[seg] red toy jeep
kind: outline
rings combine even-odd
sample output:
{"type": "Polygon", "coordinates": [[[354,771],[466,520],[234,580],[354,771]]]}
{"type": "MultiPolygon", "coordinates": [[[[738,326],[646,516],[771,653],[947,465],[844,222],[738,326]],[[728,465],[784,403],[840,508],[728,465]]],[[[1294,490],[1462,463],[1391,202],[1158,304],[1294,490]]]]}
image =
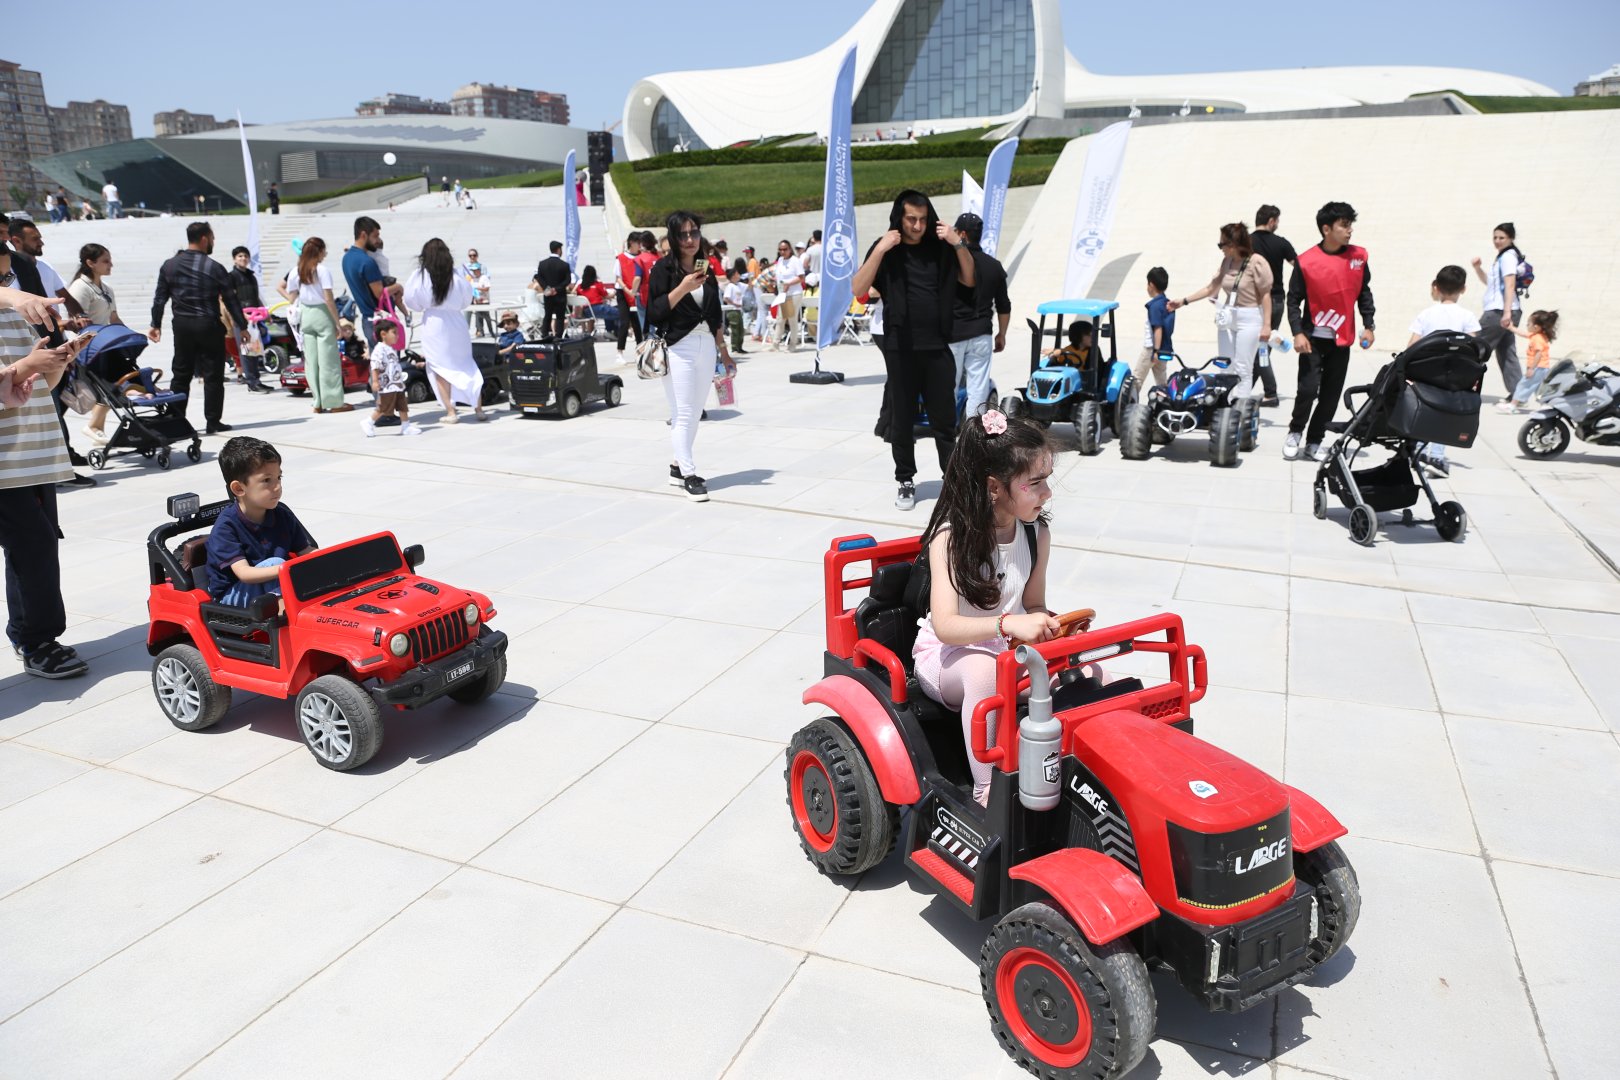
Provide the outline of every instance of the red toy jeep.
{"type": "Polygon", "coordinates": [[[970,716],[973,755],[994,767],[988,809],[974,802],[961,717],[924,695],[912,671],[912,647],[927,596],[916,537],[882,542],[859,535],[835,540],[825,557],[826,676],[803,696],[835,713],[801,729],[786,751],[788,801],[802,848],[823,874],[856,875],[884,860],[899,841],[908,867],[921,882],[973,919],[997,919],[981,952],[981,984],[994,1032],[1010,1055],[1029,1071],[1047,1078],[1115,1078],[1141,1062],[1155,1027],[1156,1005],[1147,966],[1164,967],[1209,1010],[1237,1012],[1305,979],[1343,947],[1357,923],[1361,900],[1355,874],[1335,841],[1347,830],[1315,800],[1192,735],[1191,707],[1208,689],[1204,651],[1186,642],[1180,617],[1163,614],[1108,628],[1090,630],[1090,610],[1062,617],[1077,633],[999,655],[997,692],[970,716]],[[1169,663],[1168,680],[1149,685],[1134,677],[1103,684],[1082,666],[1133,652],[1162,653],[1169,663]],[[857,607],[844,606],[852,590],[867,591],[857,607]],[[902,838],[897,812],[911,808],[902,838]],[[998,719],[994,744],[987,737],[991,715],[998,719]]]}
{"type": "Polygon", "coordinates": [[[504,683],[507,636],[486,626],[497,612],[488,597],[415,575],[424,550],[416,544],[402,551],[392,533],[378,533],[293,558],[280,567],[281,599],[268,593],[246,608],[212,602],[206,588],[206,531],[229,501],[200,506],[196,494],[169,498],[170,522],[151,532],[148,651],[154,656],[153,688],[162,711],[181,730],[198,731],[217,723],[230,706],[232,687],[279,698],[295,697],[298,732],[321,765],[344,772],[362,765],[376,753],[382,742],[381,709],[417,708],[443,696],[467,705],[485,700],[504,683]],[[174,537],[190,536],[172,547],[174,537]]]}

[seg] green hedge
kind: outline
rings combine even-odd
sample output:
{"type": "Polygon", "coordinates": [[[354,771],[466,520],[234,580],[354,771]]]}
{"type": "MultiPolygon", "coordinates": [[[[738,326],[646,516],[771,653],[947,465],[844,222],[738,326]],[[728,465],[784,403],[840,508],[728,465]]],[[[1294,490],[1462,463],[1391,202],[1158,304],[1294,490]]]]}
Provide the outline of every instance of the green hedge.
{"type": "MultiPolygon", "coordinates": [[[[628,163],[635,172],[652,172],[675,168],[692,168],[719,165],[825,162],[826,149],[819,146],[749,146],[661,155],[628,163]]],[[[949,142],[853,144],[852,160],[911,160],[965,157],[989,153],[992,146],[982,140],[964,139],[949,142]]],[[[1070,140],[1061,137],[1021,140],[1018,154],[1059,154],[1070,140]]]]}
{"type": "Polygon", "coordinates": [[[1456,94],[1482,113],[1491,114],[1563,111],[1578,111],[1620,108],[1620,97],[1592,97],[1482,96],[1468,95],[1456,94]]]}
{"type": "Polygon", "coordinates": [[[501,175],[464,181],[466,187],[474,189],[523,188],[561,186],[563,178],[563,169],[551,169],[501,175]]]}
{"type": "MultiPolygon", "coordinates": [[[[700,214],[707,223],[713,223],[819,210],[823,204],[822,195],[755,201],[728,201],[725,188],[717,188],[712,202],[684,198],[679,204],[663,205],[650,198],[641,184],[632,163],[618,162],[612,165],[612,181],[632,223],[640,228],[659,228],[674,209],[687,209],[700,214]]],[[[862,185],[857,177],[855,202],[859,205],[892,202],[904,189],[911,188],[931,196],[958,193],[962,190],[959,171],[949,177],[902,184],[887,183],[862,185]]],[[[1055,156],[1045,154],[1046,160],[1036,164],[1014,165],[1010,185],[1014,187],[1039,185],[1046,181],[1055,162],[1055,156]]]]}

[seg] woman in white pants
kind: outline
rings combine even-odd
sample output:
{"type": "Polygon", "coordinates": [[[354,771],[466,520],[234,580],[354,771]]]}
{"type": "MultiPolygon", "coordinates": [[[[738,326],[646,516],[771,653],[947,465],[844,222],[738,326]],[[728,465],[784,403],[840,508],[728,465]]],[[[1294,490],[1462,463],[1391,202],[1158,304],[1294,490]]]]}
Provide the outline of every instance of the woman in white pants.
{"type": "Polygon", "coordinates": [[[1168,309],[1173,311],[1194,301],[1219,294],[1218,302],[1231,318],[1217,315],[1218,355],[1230,358],[1230,369],[1239,379],[1232,398],[1239,399],[1253,396],[1255,363],[1260,337],[1270,325],[1273,275],[1265,258],[1254,258],[1248,227],[1237,222],[1222,226],[1218,243],[1223,258],[1217,273],[1207,286],[1179,300],[1169,300],[1168,309]]]}
{"type": "Polygon", "coordinates": [[[670,469],[670,485],[681,487],[690,501],[708,502],[707,485],[694,466],[693,452],[700,416],[719,362],[733,375],[736,369],[724,340],[719,286],[709,271],[709,246],[702,236],[700,219],[686,211],[676,211],[666,219],[669,253],[653,265],[649,278],[648,322],[668,345],[669,373],[663,381],[670,409],[674,461],[670,469]]]}

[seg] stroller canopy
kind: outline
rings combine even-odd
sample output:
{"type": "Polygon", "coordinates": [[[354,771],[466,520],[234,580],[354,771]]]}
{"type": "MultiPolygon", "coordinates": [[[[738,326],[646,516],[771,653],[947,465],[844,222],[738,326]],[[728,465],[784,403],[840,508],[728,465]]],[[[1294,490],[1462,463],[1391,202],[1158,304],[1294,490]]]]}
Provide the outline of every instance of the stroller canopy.
{"type": "Polygon", "coordinates": [[[85,335],[92,335],[90,342],[78,353],[77,360],[80,365],[88,366],[103,354],[116,350],[122,352],[124,358],[132,362],[149,343],[145,335],[125,325],[104,325],[92,324],[81,332],[85,335]]]}

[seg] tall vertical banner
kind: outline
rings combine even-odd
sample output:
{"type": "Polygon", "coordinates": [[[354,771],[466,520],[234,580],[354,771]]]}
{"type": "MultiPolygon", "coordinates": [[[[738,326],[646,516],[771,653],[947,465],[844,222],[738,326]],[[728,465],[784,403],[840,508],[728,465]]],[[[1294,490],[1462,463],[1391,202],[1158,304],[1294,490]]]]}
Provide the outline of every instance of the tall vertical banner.
{"type": "Polygon", "coordinates": [[[564,243],[563,257],[572,271],[576,271],[580,246],[581,228],[575,184],[575,171],[576,151],[570,149],[564,162],[562,187],[564,210],[564,243]]]}
{"type": "Polygon", "coordinates": [[[963,169],[962,176],[962,203],[961,212],[974,214],[982,216],[984,200],[984,191],[967,171],[963,169]]]}
{"type": "Polygon", "coordinates": [[[843,59],[835,81],[828,138],[824,187],[823,236],[823,257],[817,323],[817,350],[827,347],[838,341],[845,316],[852,302],[852,279],[857,265],[858,255],[851,156],[851,129],[854,69],[856,52],[852,45],[843,59]]]}
{"type": "Polygon", "coordinates": [[[993,149],[987,161],[982,199],[982,210],[978,211],[984,223],[981,245],[982,251],[992,256],[996,255],[1002,225],[1013,162],[1019,139],[1013,137],[1002,141],[993,149]]]}
{"type": "Polygon", "coordinates": [[[261,269],[260,248],[260,233],[255,175],[245,128],[242,122],[240,109],[237,116],[244,170],[246,196],[250,214],[247,245],[250,253],[250,265],[255,278],[259,277],[261,269]]]}
{"type": "Polygon", "coordinates": [[[1131,122],[1126,120],[1111,125],[1092,138],[1087,154],[1073,224],[1063,291],[1063,298],[1082,298],[1095,280],[1097,260],[1107,241],[1116,212],[1119,180],[1131,122]]]}

